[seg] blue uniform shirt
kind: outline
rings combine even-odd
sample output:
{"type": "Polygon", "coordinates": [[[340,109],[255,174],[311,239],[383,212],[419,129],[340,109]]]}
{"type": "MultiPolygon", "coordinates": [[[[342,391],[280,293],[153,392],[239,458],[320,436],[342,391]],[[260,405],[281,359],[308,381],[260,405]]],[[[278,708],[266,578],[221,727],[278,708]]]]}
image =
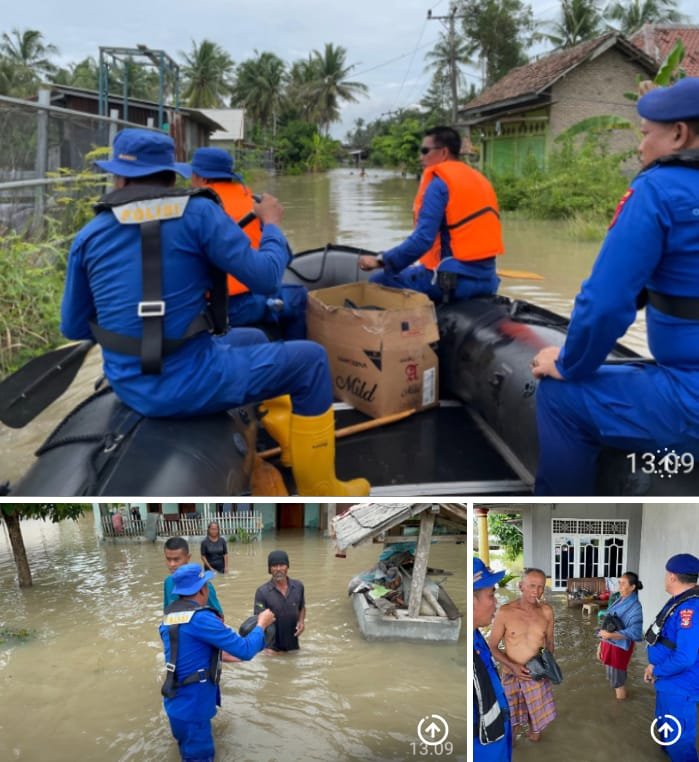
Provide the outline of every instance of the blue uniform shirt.
{"type": "Polygon", "coordinates": [[[699,701],[699,599],[694,598],[686,601],[679,605],[664,624],[660,635],[676,644],[676,649],[671,649],[659,643],[648,647],[649,662],[654,665],[655,688],[658,693],[679,693],[699,701]]]}
{"type": "MultiPolygon", "coordinates": [[[[209,669],[213,649],[220,649],[242,660],[251,660],[264,646],[264,632],[258,625],[244,638],[222,623],[220,618],[210,611],[203,610],[194,614],[189,622],[179,626],[178,644],[177,673],[181,680],[199,669],[209,669]]],[[[210,719],[216,714],[216,701],[218,686],[208,680],[204,682],[196,682],[179,688],[176,697],[172,699],[164,698],[164,707],[169,716],[177,719],[198,722],[210,719]]],[[[170,647],[169,628],[162,623],[159,629],[164,645],[166,663],[170,660],[170,647]]]]}
{"type": "MultiPolygon", "coordinates": [[[[557,362],[557,369],[566,380],[577,380],[589,377],[602,363],[613,346],[636,318],[636,298],[644,287],[667,295],[699,298],[699,171],[685,166],[653,166],[637,175],[619,206],[592,270],[576,298],[566,341],[557,362]]],[[[649,305],[646,310],[648,343],[652,354],[677,384],[676,393],[699,413],[699,392],[693,379],[684,378],[685,371],[699,371],[699,322],[667,316],[649,305]]]]}
{"type": "Polygon", "coordinates": [[[477,713],[477,703],[474,699],[474,762],[510,762],[512,758],[512,733],[509,715],[509,706],[492,656],[488,645],[479,630],[474,629],[474,652],[478,653],[485,665],[496,695],[499,706],[505,714],[505,735],[497,741],[486,745],[481,744],[477,731],[479,719],[477,713]]]}
{"type": "MultiPolygon", "coordinates": [[[[272,294],[279,290],[283,273],[291,255],[284,236],[275,225],[266,224],[259,250],[252,249],[245,234],[218,205],[208,198],[190,197],[182,217],[163,220],[160,225],[162,260],[162,295],[165,302],[164,333],[165,338],[180,338],[194,318],[205,310],[205,293],[211,289],[210,263],[232,274],[257,293],[272,294]]],[[[78,233],[70,250],[61,313],[61,331],[70,339],[92,339],[89,321],[94,320],[105,329],[134,337],[140,337],[142,320],[138,315],[138,304],[142,297],[140,225],[120,224],[110,210],[100,213],[78,233]]],[[[161,375],[142,375],[140,357],[103,350],[105,374],[119,397],[144,415],[175,416],[217,411],[243,402],[247,391],[245,372],[235,374],[235,357],[215,339],[202,333],[165,358],[161,375]]]]}

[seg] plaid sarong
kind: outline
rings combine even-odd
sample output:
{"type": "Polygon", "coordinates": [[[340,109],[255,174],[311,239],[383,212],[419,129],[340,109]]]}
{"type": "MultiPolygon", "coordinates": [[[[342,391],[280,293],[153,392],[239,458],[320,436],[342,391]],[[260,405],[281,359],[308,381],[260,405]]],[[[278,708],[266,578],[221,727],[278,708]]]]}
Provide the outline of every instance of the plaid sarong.
{"type": "Polygon", "coordinates": [[[553,693],[550,681],[545,678],[538,681],[527,679],[520,680],[504,669],[501,680],[510,708],[511,723],[513,727],[518,726],[528,725],[530,732],[539,733],[557,717],[553,697],[553,693]]]}

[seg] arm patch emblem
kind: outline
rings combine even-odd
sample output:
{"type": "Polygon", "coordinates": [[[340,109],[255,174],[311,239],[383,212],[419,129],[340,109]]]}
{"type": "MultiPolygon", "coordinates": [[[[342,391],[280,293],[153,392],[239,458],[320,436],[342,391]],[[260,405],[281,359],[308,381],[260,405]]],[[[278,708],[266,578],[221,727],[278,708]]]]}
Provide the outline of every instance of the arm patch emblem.
{"type": "Polygon", "coordinates": [[[693,609],[683,609],[679,611],[680,623],[680,628],[684,629],[688,629],[692,627],[692,623],[693,619],[694,611],[693,609]]]}
{"type": "Polygon", "coordinates": [[[617,206],[611,221],[608,227],[608,230],[612,228],[615,224],[624,206],[628,200],[633,194],[633,189],[629,188],[622,197],[617,206]]]}

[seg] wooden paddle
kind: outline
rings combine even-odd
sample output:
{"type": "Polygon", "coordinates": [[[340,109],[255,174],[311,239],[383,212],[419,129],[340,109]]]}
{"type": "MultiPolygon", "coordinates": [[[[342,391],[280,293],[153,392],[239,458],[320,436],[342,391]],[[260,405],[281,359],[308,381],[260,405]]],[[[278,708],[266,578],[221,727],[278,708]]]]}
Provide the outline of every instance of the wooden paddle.
{"type": "MultiPolygon", "coordinates": [[[[355,424],[336,430],[334,438],[338,439],[393,423],[408,417],[415,413],[415,408],[355,424]]],[[[275,447],[258,453],[259,457],[265,459],[277,456],[281,453],[281,447],[275,447]]]]}
{"type": "Polygon", "coordinates": [[[534,272],[522,270],[510,269],[497,269],[497,275],[508,278],[514,278],[536,280],[544,280],[544,276],[534,272]]]}
{"type": "Polygon", "coordinates": [[[35,358],[0,383],[0,421],[13,428],[21,428],[31,421],[61,395],[71,384],[89,351],[95,344],[89,339],[64,346],[35,358]]]}

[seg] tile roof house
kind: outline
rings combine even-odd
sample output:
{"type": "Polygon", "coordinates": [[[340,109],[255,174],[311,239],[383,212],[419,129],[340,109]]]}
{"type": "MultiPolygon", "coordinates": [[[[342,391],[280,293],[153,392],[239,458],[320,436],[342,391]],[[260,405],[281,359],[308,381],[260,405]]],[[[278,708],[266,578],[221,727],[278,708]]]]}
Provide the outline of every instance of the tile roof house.
{"type": "Polygon", "coordinates": [[[685,55],[681,66],[687,76],[699,77],[699,26],[695,25],[691,26],[676,24],[649,24],[644,25],[637,33],[631,36],[630,41],[659,63],[667,56],[677,39],[681,39],[685,47],[685,55]]]}
{"type": "MultiPolygon", "coordinates": [[[[511,71],[464,106],[459,113],[459,122],[469,128],[471,137],[481,145],[480,163],[481,169],[516,173],[522,171],[530,156],[542,164],[556,136],[575,123],[594,115],[615,115],[633,121],[636,117],[634,104],[624,97],[624,92],[636,90],[636,77],[653,78],[658,68],[656,61],[617,33],[611,32],[572,47],[552,53],[511,71]]],[[[633,148],[637,137],[628,131],[618,131],[611,138],[610,147],[615,150],[633,148]]]]}

